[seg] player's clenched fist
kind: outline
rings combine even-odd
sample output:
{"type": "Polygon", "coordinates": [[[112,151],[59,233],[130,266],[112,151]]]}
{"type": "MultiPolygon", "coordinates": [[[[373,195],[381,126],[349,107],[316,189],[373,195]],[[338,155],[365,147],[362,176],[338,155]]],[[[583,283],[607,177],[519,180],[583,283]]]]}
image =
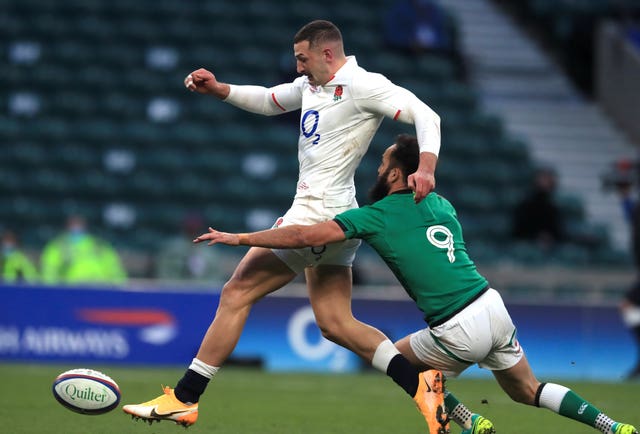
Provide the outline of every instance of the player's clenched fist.
{"type": "Polygon", "coordinates": [[[229,86],[226,84],[218,82],[214,74],[203,68],[194,71],[185,77],[184,81],[185,87],[191,91],[197,92],[203,94],[209,94],[217,97],[223,99],[227,97],[229,93],[229,86]]]}
{"type": "Polygon", "coordinates": [[[196,91],[200,93],[207,93],[210,86],[216,82],[215,76],[210,71],[201,68],[191,73],[184,79],[184,83],[187,88],[192,91],[196,91]]]}

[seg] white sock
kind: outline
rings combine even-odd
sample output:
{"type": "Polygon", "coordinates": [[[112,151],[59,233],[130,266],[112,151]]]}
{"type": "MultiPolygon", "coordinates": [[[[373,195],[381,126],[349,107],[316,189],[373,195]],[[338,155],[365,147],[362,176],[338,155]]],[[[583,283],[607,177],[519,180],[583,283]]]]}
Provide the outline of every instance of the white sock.
{"type": "Polygon", "coordinates": [[[560,408],[562,401],[569,390],[569,389],[563,386],[557,384],[551,383],[546,383],[543,388],[540,394],[539,401],[539,407],[550,409],[556,413],[559,413],[560,408]]]}
{"type": "Polygon", "coordinates": [[[373,367],[386,374],[390,362],[396,355],[400,353],[393,343],[388,339],[386,339],[379,344],[375,352],[371,363],[373,367]]]}
{"type": "Polygon", "coordinates": [[[188,368],[205,377],[210,379],[219,371],[220,367],[211,366],[203,362],[196,358],[193,358],[192,362],[188,368]]]}

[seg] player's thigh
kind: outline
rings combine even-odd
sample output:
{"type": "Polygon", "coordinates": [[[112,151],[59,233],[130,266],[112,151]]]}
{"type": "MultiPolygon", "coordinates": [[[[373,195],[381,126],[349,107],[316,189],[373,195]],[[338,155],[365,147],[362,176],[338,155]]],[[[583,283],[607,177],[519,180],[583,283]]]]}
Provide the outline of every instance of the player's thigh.
{"type": "Polygon", "coordinates": [[[478,361],[479,367],[495,371],[501,371],[506,370],[516,365],[520,361],[524,354],[516,335],[516,328],[506,308],[502,299],[497,291],[490,289],[482,298],[482,302],[485,306],[489,315],[489,320],[492,343],[491,350],[483,359],[478,361]]]}
{"type": "MultiPolygon", "coordinates": [[[[425,369],[432,368],[440,370],[448,377],[457,377],[466,369],[474,364],[456,355],[432,333],[432,329],[426,328],[418,331],[410,335],[403,339],[400,351],[404,354],[408,352],[410,362],[416,366],[421,367],[425,369]]],[[[451,339],[455,341],[456,337],[451,339]]]]}
{"type": "Polygon", "coordinates": [[[229,298],[240,299],[246,302],[252,302],[280,288],[288,283],[297,275],[285,264],[269,249],[253,247],[246,254],[242,259],[237,266],[228,282],[224,285],[222,293],[222,298],[229,298]]]}
{"type": "Polygon", "coordinates": [[[352,276],[350,267],[338,265],[320,265],[315,267],[309,267],[305,269],[305,273],[309,294],[309,298],[318,323],[347,316],[351,317],[351,308],[352,276]]]}
{"type": "Polygon", "coordinates": [[[395,342],[394,344],[398,350],[410,363],[421,371],[427,370],[432,368],[432,366],[428,365],[418,358],[411,346],[411,334],[395,342]]]}

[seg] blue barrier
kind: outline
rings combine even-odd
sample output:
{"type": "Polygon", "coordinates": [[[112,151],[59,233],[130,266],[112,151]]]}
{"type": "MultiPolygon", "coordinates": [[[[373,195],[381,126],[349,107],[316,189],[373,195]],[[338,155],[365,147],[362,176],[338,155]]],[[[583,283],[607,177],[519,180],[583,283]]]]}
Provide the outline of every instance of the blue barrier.
{"type": "MultiPolygon", "coordinates": [[[[106,363],[174,365],[186,366],[196,352],[202,337],[214,315],[219,298],[219,294],[181,291],[141,291],[111,289],[0,286],[0,360],[17,361],[68,362],[89,364],[106,363]]],[[[633,342],[614,307],[588,306],[557,306],[508,304],[509,308],[516,323],[520,340],[537,375],[542,378],[584,378],[604,380],[618,380],[633,364],[633,342]]],[[[352,353],[322,338],[315,324],[312,311],[306,298],[271,296],[263,299],[254,307],[233,357],[259,359],[268,370],[353,372],[361,368],[362,361],[352,353]]],[[[420,312],[410,300],[390,301],[386,300],[354,299],[353,308],[356,317],[379,328],[392,339],[398,339],[424,326],[420,312]]],[[[483,375],[479,369],[472,369],[469,375],[483,375]]]]}

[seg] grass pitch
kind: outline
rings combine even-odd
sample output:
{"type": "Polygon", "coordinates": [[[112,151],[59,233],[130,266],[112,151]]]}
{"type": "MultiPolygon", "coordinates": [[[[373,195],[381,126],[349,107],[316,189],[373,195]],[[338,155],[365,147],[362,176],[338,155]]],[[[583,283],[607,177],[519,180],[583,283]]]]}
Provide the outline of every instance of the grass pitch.
{"type": "MultiPolygon", "coordinates": [[[[334,433],[366,434],[427,433],[426,425],[409,397],[388,378],[376,372],[352,375],[310,374],[274,374],[252,369],[224,368],[210,385],[201,402],[199,420],[186,433],[245,434],[328,434],[334,433]]],[[[134,422],[118,408],[105,415],[87,416],[74,413],[61,406],[51,394],[51,383],[59,373],[72,368],[89,366],[0,364],[0,417],[4,422],[0,431],[13,434],[104,434],[123,433],[144,434],[183,433],[183,428],[167,421],[151,425],[141,422],[134,422]]],[[[583,434],[598,433],[594,429],[543,410],[512,403],[493,380],[463,378],[447,382],[448,388],[473,411],[481,413],[492,420],[500,434],[537,434],[542,433],[583,434]]],[[[561,382],[615,419],[640,425],[640,383],[561,382]]],[[[182,369],[133,368],[90,366],[111,376],[119,385],[123,394],[121,404],[143,402],[161,394],[161,383],[174,385],[183,373],[182,369]]],[[[460,429],[452,422],[452,433],[460,433],[460,429]]]]}

